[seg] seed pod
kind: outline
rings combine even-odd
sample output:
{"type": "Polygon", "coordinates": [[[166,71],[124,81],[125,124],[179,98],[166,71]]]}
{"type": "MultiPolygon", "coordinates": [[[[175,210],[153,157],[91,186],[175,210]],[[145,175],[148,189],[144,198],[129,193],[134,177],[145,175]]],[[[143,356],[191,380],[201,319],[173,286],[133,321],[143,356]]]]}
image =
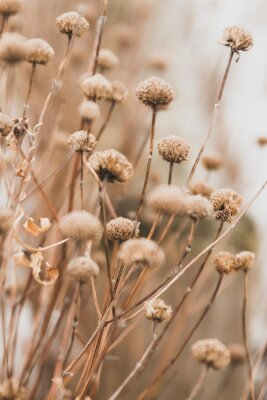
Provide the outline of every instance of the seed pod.
{"type": "Polygon", "coordinates": [[[165,259],[164,253],[157,243],[151,240],[143,238],[139,238],[135,239],[131,239],[127,241],[122,244],[119,251],[118,256],[119,261],[126,267],[132,267],[134,264],[141,267],[146,268],[152,269],[160,266],[164,263],[165,259]]]}
{"type": "Polygon", "coordinates": [[[230,352],[226,346],[223,343],[216,339],[206,339],[204,340],[200,340],[194,343],[191,348],[193,356],[198,362],[204,364],[208,367],[212,368],[216,370],[225,368],[229,363],[231,359],[230,352]]]}
{"type": "Polygon", "coordinates": [[[73,211],[69,213],[62,217],[59,223],[59,227],[63,237],[68,238],[75,240],[97,240],[101,238],[103,232],[103,228],[99,220],[95,216],[90,213],[83,210],[76,210],[78,211],[73,211]]]}
{"type": "Polygon", "coordinates": [[[145,317],[149,320],[151,320],[155,322],[159,322],[167,321],[171,318],[172,312],[172,307],[166,304],[164,300],[157,298],[159,299],[153,299],[144,303],[144,309],[145,317]]]}
{"type": "Polygon", "coordinates": [[[166,106],[170,104],[174,99],[175,95],[171,85],[164,80],[156,77],[152,77],[139,83],[136,89],[136,94],[140,101],[149,106],[153,108],[160,106],[166,106]]]}

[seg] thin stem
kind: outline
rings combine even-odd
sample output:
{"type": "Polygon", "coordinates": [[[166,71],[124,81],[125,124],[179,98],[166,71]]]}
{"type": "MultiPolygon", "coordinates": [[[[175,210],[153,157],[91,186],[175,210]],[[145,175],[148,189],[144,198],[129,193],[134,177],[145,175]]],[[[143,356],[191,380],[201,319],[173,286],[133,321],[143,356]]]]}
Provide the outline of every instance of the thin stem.
{"type": "Polygon", "coordinates": [[[85,208],[84,207],[84,191],[83,187],[84,173],[84,167],[83,156],[83,152],[80,152],[80,193],[81,205],[81,209],[85,208]]]}
{"type": "Polygon", "coordinates": [[[75,159],[74,164],[72,170],[70,186],[69,199],[68,208],[68,212],[72,211],[74,206],[75,185],[77,174],[79,163],[79,158],[78,154],[75,154],[75,159]]]}
{"type": "Polygon", "coordinates": [[[208,367],[204,366],[202,369],[201,373],[189,396],[187,399],[188,400],[193,400],[196,396],[203,385],[207,376],[208,372],[208,367]]]}
{"type": "Polygon", "coordinates": [[[90,281],[92,292],[93,299],[94,303],[98,318],[99,322],[101,320],[102,316],[99,304],[96,290],[94,277],[92,277],[91,276],[90,281]]]}
{"type": "Polygon", "coordinates": [[[23,113],[22,117],[25,118],[27,113],[27,109],[29,105],[29,102],[32,90],[34,76],[36,69],[36,63],[32,63],[32,65],[29,82],[27,94],[24,106],[23,113]]]}
{"type": "Polygon", "coordinates": [[[8,18],[7,16],[3,16],[2,19],[0,31],[0,39],[1,37],[4,32],[8,19],[8,18]]]}
{"type": "Polygon", "coordinates": [[[172,181],[173,172],[174,162],[170,162],[169,169],[168,181],[168,185],[171,185],[172,181]]]}
{"type": "Polygon", "coordinates": [[[92,70],[92,75],[94,75],[96,73],[98,64],[98,57],[101,46],[102,38],[103,36],[104,26],[106,22],[107,16],[108,0],[104,0],[103,5],[103,9],[102,14],[99,20],[99,31],[97,37],[96,49],[95,51],[94,62],[92,70]]]}
{"type": "Polygon", "coordinates": [[[113,99],[110,104],[110,106],[105,120],[99,130],[99,131],[96,136],[96,140],[99,141],[110,120],[112,114],[114,110],[116,103],[113,99]]]}

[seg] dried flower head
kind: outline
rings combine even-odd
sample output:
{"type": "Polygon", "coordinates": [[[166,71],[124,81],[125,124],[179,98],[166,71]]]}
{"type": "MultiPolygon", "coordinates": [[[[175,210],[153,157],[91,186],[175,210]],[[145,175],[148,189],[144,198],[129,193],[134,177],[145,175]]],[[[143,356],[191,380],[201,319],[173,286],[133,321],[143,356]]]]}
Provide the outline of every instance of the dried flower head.
{"type": "Polygon", "coordinates": [[[114,68],[118,66],[119,64],[119,60],[117,56],[111,50],[107,49],[100,49],[97,62],[98,62],[98,67],[102,69],[103,70],[109,70],[114,68]]]}
{"type": "Polygon", "coordinates": [[[94,151],[97,142],[94,136],[86,131],[78,131],[72,134],[71,134],[68,140],[68,144],[73,147],[76,152],[86,152],[90,154],[94,151]]]}
{"type": "Polygon", "coordinates": [[[170,84],[164,80],[160,78],[152,77],[139,83],[136,89],[136,94],[140,101],[149,106],[153,108],[160,106],[167,106],[173,101],[175,97],[174,92],[170,84]]]}
{"type": "Polygon", "coordinates": [[[234,255],[229,252],[221,252],[217,253],[214,259],[214,266],[218,273],[223,274],[228,274],[234,270],[236,265],[236,259],[234,255]]]}
{"type": "Polygon", "coordinates": [[[151,320],[155,322],[159,322],[167,321],[171,318],[172,312],[172,308],[171,306],[166,304],[164,300],[163,300],[159,298],[157,299],[153,299],[144,303],[144,309],[145,317],[149,320],[151,320]]]}
{"type": "Polygon", "coordinates": [[[90,76],[87,74],[80,79],[80,87],[83,93],[89,100],[102,99],[110,99],[112,96],[112,86],[110,82],[101,74],[97,74],[90,76]]]}
{"type": "Polygon", "coordinates": [[[180,216],[186,215],[187,211],[187,202],[188,196],[185,195],[180,188],[174,185],[167,185],[163,184],[158,186],[149,193],[147,197],[147,201],[148,205],[158,212],[165,214],[176,214],[180,216]]]}
{"type": "Polygon", "coordinates": [[[195,220],[199,220],[208,218],[212,215],[213,211],[213,208],[211,202],[206,198],[200,195],[190,195],[192,196],[187,196],[187,215],[191,218],[195,220]]]}
{"type": "Polygon", "coordinates": [[[99,220],[95,216],[90,213],[83,210],[76,210],[78,211],[73,211],[63,216],[60,220],[59,227],[63,237],[68,238],[75,240],[92,240],[96,239],[97,240],[101,238],[103,232],[103,228],[99,220]]]}
{"type": "Polygon", "coordinates": [[[112,93],[110,99],[111,100],[117,103],[122,103],[127,99],[128,95],[128,90],[124,84],[122,82],[118,81],[113,81],[111,82],[112,88],[112,93]]]}
{"type": "Polygon", "coordinates": [[[158,146],[158,151],[159,153],[165,161],[177,163],[179,164],[183,161],[188,160],[188,156],[190,151],[190,146],[188,142],[184,139],[174,135],[164,137],[159,141],[158,146]]]}
{"type": "Polygon", "coordinates": [[[209,153],[211,154],[207,154],[202,157],[202,163],[204,167],[208,170],[217,170],[221,168],[223,164],[223,160],[221,156],[219,154],[213,153],[209,153]]]}
{"type": "Polygon", "coordinates": [[[261,146],[265,146],[267,143],[267,136],[260,136],[259,138],[258,136],[257,143],[261,146]]]}
{"type": "Polygon", "coordinates": [[[26,391],[24,387],[20,385],[19,386],[19,381],[18,381],[14,378],[9,378],[9,379],[1,383],[0,384],[0,399],[7,400],[26,400],[26,391]]]}
{"type": "Polygon", "coordinates": [[[113,149],[108,150],[100,151],[94,153],[90,158],[90,163],[92,167],[99,177],[101,181],[107,180],[112,183],[115,181],[123,183],[128,181],[132,177],[133,173],[133,167],[132,165],[123,154],[113,149]]]}
{"type": "Polygon", "coordinates": [[[138,238],[134,239],[131,239],[125,242],[121,245],[119,250],[118,257],[119,261],[126,267],[132,267],[135,263],[135,265],[150,269],[158,267],[162,265],[165,261],[165,257],[162,249],[158,246],[156,242],[145,238],[138,238]]]}
{"type": "Polygon", "coordinates": [[[96,277],[99,273],[99,267],[95,261],[94,261],[89,257],[85,256],[81,256],[73,259],[69,262],[68,267],[68,272],[71,277],[77,282],[81,284],[85,284],[89,281],[91,277],[96,277]]]}
{"type": "Polygon", "coordinates": [[[15,64],[20,62],[24,60],[25,58],[25,47],[26,39],[21,35],[17,33],[4,33],[1,38],[0,43],[0,60],[8,64],[15,64]]]}
{"type": "Polygon", "coordinates": [[[124,241],[134,237],[134,236],[138,236],[139,230],[139,224],[138,224],[134,221],[127,218],[119,217],[109,221],[106,226],[106,233],[108,240],[115,241],[117,240],[124,241]]]}
{"type": "Polygon", "coordinates": [[[12,210],[5,208],[0,208],[0,236],[6,233],[7,233],[11,226],[12,225],[14,213],[13,214],[12,210]]]}
{"type": "Polygon", "coordinates": [[[254,268],[255,262],[255,253],[247,251],[243,251],[237,254],[236,255],[236,263],[235,268],[236,270],[240,270],[246,273],[247,272],[253,268],[254,268]]]}
{"type": "Polygon", "coordinates": [[[210,199],[214,209],[215,213],[215,218],[224,222],[231,222],[233,217],[238,214],[242,201],[242,197],[234,191],[230,189],[221,189],[214,191],[211,195],[210,199]]]}
{"type": "Polygon", "coordinates": [[[231,362],[234,364],[240,364],[245,362],[246,360],[246,353],[244,345],[239,343],[231,343],[227,345],[227,346],[230,352],[231,358],[231,362]]]}
{"type": "Polygon", "coordinates": [[[17,14],[21,9],[22,1],[20,0],[0,0],[0,14],[1,14],[5,17],[9,17],[9,16],[17,14]]]}
{"type": "Polygon", "coordinates": [[[253,38],[247,31],[242,28],[236,26],[232,26],[226,28],[223,33],[223,36],[221,44],[222,44],[229,47],[235,52],[243,51],[247,51],[251,49],[253,45],[253,38]]]}
{"type": "Polygon", "coordinates": [[[12,119],[8,115],[1,112],[0,113],[0,133],[2,136],[6,136],[10,133],[12,129],[14,124],[12,119]]]}
{"type": "Polygon", "coordinates": [[[29,63],[46,65],[44,64],[46,64],[53,58],[55,53],[53,49],[45,40],[37,38],[35,38],[27,41],[25,45],[25,58],[29,63]]]}
{"type": "Polygon", "coordinates": [[[89,22],[82,16],[79,13],[75,12],[66,12],[56,18],[56,25],[60,32],[68,35],[69,36],[75,36],[80,37],[85,34],[88,33],[89,29],[89,22]]]}
{"type": "Polygon", "coordinates": [[[205,197],[209,199],[214,190],[213,187],[202,181],[198,181],[198,182],[191,183],[189,189],[192,195],[200,195],[205,197]]]}
{"type": "Polygon", "coordinates": [[[207,367],[215,369],[223,369],[229,364],[230,360],[230,352],[226,346],[223,343],[216,339],[206,339],[204,340],[200,340],[194,343],[191,348],[193,356],[198,362],[206,365],[207,367]]]}
{"type": "Polygon", "coordinates": [[[89,121],[93,121],[99,118],[100,116],[100,108],[98,104],[92,101],[86,100],[82,102],[79,108],[79,113],[82,119],[88,120],[89,121]]]}

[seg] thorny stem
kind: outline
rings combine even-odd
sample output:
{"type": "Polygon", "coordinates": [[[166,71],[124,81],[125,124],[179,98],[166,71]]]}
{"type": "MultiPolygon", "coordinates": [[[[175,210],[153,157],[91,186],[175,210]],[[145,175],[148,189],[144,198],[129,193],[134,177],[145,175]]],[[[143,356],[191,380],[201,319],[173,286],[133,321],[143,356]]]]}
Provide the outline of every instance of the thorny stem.
{"type": "Polygon", "coordinates": [[[96,136],[96,140],[99,141],[110,120],[112,114],[115,107],[116,103],[113,99],[110,104],[110,106],[105,120],[99,130],[99,131],[96,136]]]}
{"type": "Polygon", "coordinates": [[[36,69],[36,63],[32,63],[32,65],[29,82],[27,94],[26,99],[24,105],[23,113],[22,117],[25,118],[27,113],[27,109],[29,105],[29,102],[32,90],[33,82],[34,77],[36,69]]]}
{"type": "Polygon", "coordinates": [[[193,400],[196,396],[203,385],[207,376],[208,372],[208,367],[204,366],[203,368],[202,366],[202,370],[200,375],[189,396],[187,399],[188,400],[193,400]]]}

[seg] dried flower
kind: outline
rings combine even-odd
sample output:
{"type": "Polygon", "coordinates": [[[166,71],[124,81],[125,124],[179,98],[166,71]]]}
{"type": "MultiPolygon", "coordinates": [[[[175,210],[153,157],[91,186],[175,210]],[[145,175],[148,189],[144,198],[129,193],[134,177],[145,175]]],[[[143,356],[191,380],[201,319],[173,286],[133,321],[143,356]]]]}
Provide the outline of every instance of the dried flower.
{"type": "Polygon", "coordinates": [[[164,300],[163,300],[159,298],[157,299],[153,299],[144,303],[144,309],[145,317],[149,320],[151,320],[155,322],[159,322],[167,321],[171,318],[172,312],[172,307],[166,304],[164,300]]]}
{"type": "Polygon", "coordinates": [[[80,79],[80,86],[83,93],[89,100],[99,99],[110,99],[112,96],[112,86],[110,82],[101,74],[97,74],[90,76],[87,74],[80,79]]]}
{"type": "Polygon", "coordinates": [[[44,64],[46,64],[53,58],[55,53],[53,49],[45,40],[37,38],[35,38],[27,41],[25,45],[25,58],[29,63],[46,65],[44,64]]]}
{"type": "Polygon", "coordinates": [[[7,136],[11,131],[13,127],[13,123],[12,119],[8,115],[1,112],[0,113],[0,134],[3,136],[7,136]]]}
{"type": "Polygon", "coordinates": [[[191,348],[193,356],[198,362],[204,364],[208,367],[215,369],[223,369],[229,364],[230,360],[230,352],[226,346],[223,343],[216,339],[207,339],[203,340],[200,340],[194,343],[191,348]]]}
{"type": "Polygon", "coordinates": [[[230,189],[221,189],[214,191],[211,195],[210,200],[213,205],[215,213],[215,218],[222,221],[231,223],[233,217],[238,214],[240,206],[242,202],[242,197],[234,191],[230,189]]]}
{"type": "Polygon", "coordinates": [[[20,10],[21,9],[22,1],[20,0],[0,0],[0,14],[1,14],[5,17],[9,17],[9,16],[17,14],[20,10]]]}
{"type": "Polygon", "coordinates": [[[102,69],[103,70],[109,70],[114,68],[119,65],[119,60],[118,58],[111,50],[107,49],[100,49],[97,62],[98,63],[98,67],[102,69]]]}
{"type": "Polygon", "coordinates": [[[173,101],[175,96],[171,85],[164,80],[156,77],[152,77],[139,83],[136,89],[136,94],[140,101],[149,106],[153,108],[160,106],[166,106],[173,101]]]}
{"type": "Polygon", "coordinates": [[[12,210],[4,208],[0,208],[0,236],[6,233],[11,227],[13,220],[14,212],[13,214],[12,210]]]}
{"type": "Polygon", "coordinates": [[[192,195],[201,195],[209,199],[214,190],[211,186],[204,182],[200,181],[198,182],[191,183],[189,189],[192,195]]]}
{"type": "Polygon", "coordinates": [[[124,84],[122,82],[118,81],[113,81],[111,82],[112,88],[112,93],[110,99],[111,100],[117,103],[122,103],[127,99],[128,95],[128,90],[124,84]]]}
{"type": "Polygon", "coordinates": [[[82,119],[88,120],[89,121],[93,121],[99,118],[100,116],[100,109],[99,105],[92,101],[86,100],[82,102],[79,108],[79,113],[82,119]]]}
{"type": "Polygon", "coordinates": [[[85,284],[89,281],[91,277],[96,277],[99,273],[100,269],[96,262],[94,261],[89,257],[85,256],[81,256],[73,259],[69,262],[68,267],[68,272],[71,277],[76,281],[81,284],[85,284]]]}
{"type": "Polygon", "coordinates": [[[126,267],[130,267],[135,264],[142,267],[152,269],[160,266],[164,263],[165,259],[164,253],[157,243],[151,240],[143,238],[137,238],[135,239],[131,239],[127,241],[122,244],[119,251],[118,256],[119,261],[126,267]]]}
{"type": "Polygon", "coordinates": [[[235,52],[243,51],[247,51],[251,49],[253,45],[253,39],[251,35],[245,30],[242,28],[236,26],[232,26],[226,28],[223,33],[223,36],[221,44],[222,44],[229,47],[235,52]]]}
{"type": "Polygon", "coordinates": [[[0,384],[0,399],[7,400],[26,400],[26,391],[24,387],[19,385],[19,381],[18,381],[14,378],[9,378],[9,379],[1,383],[0,384]]]}
{"type": "Polygon", "coordinates": [[[267,143],[267,136],[260,136],[259,138],[258,136],[257,143],[261,146],[265,146],[267,143]]]}
{"type": "Polygon", "coordinates": [[[229,252],[221,252],[217,253],[214,259],[214,266],[218,273],[223,274],[228,274],[234,270],[236,265],[236,259],[234,255],[229,252]]]}
{"type": "Polygon", "coordinates": [[[15,64],[20,62],[24,60],[25,58],[25,47],[26,39],[21,35],[17,33],[4,33],[0,41],[0,60],[8,64],[15,64]]]}
{"type": "Polygon", "coordinates": [[[148,205],[158,212],[165,214],[176,214],[180,216],[186,215],[187,211],[187,202],[188,196],[185,195],[180,188],[174,185],[159,185],[149,193],[147,197],[147,201],[148,205]]]}
{"type": "Polygon", "coordinates": [[[73,147],[76,152],[86,152],[90,154],[94,151],[97,142],[94,136],[86,131],[78,131],[72,134],[71,134],[68,140],[68,144],[73,147]]]}
{"type": "Polygon", "coordinates": [[[183,161],[188,160],[188,156],[190,151],[190,146],[188,142],[184,139],[174,135],[164,137],[159,141],[158,146],[158,151],[159,153],[165,161],[177,163],[179,164],[183,161]]]}
{"type": "Polygon", "coordinates": [[[199,220],[207,218],[211,216],[213,211],[213,208],[211,202],[206,198],[200,195],[190,195],[192,196],[187,196],[187,215],[191,218],[195,220],[199,220]]]}
{"type": "Polygon", "coordinates": [[[231,343],[227,345],[227,346],[230,352],[231,358],[231,362],[234,364],[240,364],[245,362],[246,360],[246,353],[244,345],[239,343],[231,343]]]}
{"type": "Polygon", "coordinates": [[[56,18],[56,25],[60,32],[66,34],[69,36],[75,35],[74,36],[80,37],[85,34],[88,33],[89,29],[89,22],[82,16],[79,13],[75,12],[66,12],[56,18]]]}
{"type": "Polygon", "coordinates": [[[114,241],[117,240],[124,241],[129,239],[135,236],[138,236],[139,231],[138,224],[134,221],[127,218],[119,217],[109,221],[106,226],[106,233],[108,240],[114,241]]]}
{"type": "Polygon", "coordinates": [[[90,163],[92,167],[99,177],[101,181],[107,180],[112,183],[115,181],[120,182],[126,182],[132,177],[133,173],[133,167],[132,165],[123,154],[113,149],[108,150],[100,151],[94,153],[90,158],[90,163]]]}
{"type": "Polygon", "coordinates": [[[209,153],[211,154],[204,155],[202,158],[202,163],[204,167],[208,170],[217,170],[221,168],[223,164],[223,160],[221,156],[219,154],[213,153],[209,153]]]}
{"type": "Polygon", "coordinates": [[[100,239],[102,236],[103,228],[99,220],[95,216],[90,213],[83,210],[76,210],[78,211],[73,211],[63,216],[60,221],[59,226],[61,233],[64,238],[70,238],[76,240],[89,240],[100,239]]]}
{"type": "Polygon", "coordinates": [[[253,268],[254,268],[255,262],[255,253],[247,251],[243,251],[237,254],[236,255],[236,261],[235,268],[236,270],[240,270],[246,273],[253,268]]]}

